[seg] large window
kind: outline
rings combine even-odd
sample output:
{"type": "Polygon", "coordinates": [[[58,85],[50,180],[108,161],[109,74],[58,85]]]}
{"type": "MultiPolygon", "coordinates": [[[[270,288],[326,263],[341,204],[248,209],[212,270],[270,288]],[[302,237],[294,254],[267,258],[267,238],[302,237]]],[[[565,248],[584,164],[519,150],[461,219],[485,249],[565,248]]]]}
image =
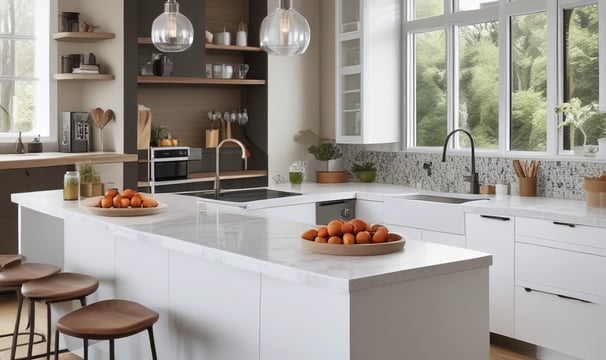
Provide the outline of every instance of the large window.
{"type": "Polygon", "coordinates": [[[49,35],[49,2],[34,0],[1,0],[0,5],[0,141],[9,139],[13,142],[18,131],[33,136],[40,135],[44,137],[49,135],[49,93],[48,89],[49,61],[48,41],[49,35]]]}
{"type": "MultiPolygon", "coordinates": [[[[501,152],[531,152],[537,154],[555,155],[582,143],[581,134],[567,127],[558,130],[558,122],[565,119],[555,114],[554,107],[560,103],[577,97],[585,104],[598,101],[599,75],[598,36],[599,22],[597,1],[545,0],[461,0],[443,1],[403,0],[407,11],[407,20],[405,27],[407,45],[407,109],[408,148],[442,146],[446,133],[456,128],[466,128],[473,134],[479,149],[501,152]]],[[[596,117],[586,125],[594,135],[587,137],[587,143],[593,143],[602,135],[600,127],[604,120],[596,117]]],[[[452,143],[457,149],[470,146],[465,136],[452,143]]]]}
{"type": "MultiPolygon", "coordinates": [[[[589,104],[599,101],[599,94],[597,90],[599,86],[598,30],[599,26],[598,19],[598,5],[594,4],[563,10],[563,47],[564,51],[563,72],[563,100],[567,102],[574,98],[580,99],[582,104],[589,104]]],[[[584,128],[588,139],[583,139],[582,133],[571,127],[563,127],[562,136],[563,150],[571,150],[576,146],[583,145],[584,140],[589,144],[597,144],[597,138],[602,137],[603,119],[599,116],[595,116],[588,121],[584,128]]]]}
{"type": "Polygon", "coordinates": [[[546,151],[546,129],[547,119],[546,115],[547,71],[546,12],[511,17],[511,103],[510,126],[510,150],[517,151],[546,151]]]}

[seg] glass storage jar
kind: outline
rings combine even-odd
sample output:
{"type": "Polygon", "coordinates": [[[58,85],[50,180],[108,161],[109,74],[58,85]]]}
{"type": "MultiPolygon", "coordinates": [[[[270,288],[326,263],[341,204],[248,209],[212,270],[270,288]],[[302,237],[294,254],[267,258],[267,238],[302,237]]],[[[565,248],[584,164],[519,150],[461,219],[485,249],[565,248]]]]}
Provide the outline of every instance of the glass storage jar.
{"type": "Polygon", "coordinates": [[[80,177],[78,171],[67,171],[64,176],[64,187],[63,194],[64,200],[79,200],[80,188],[80,177]]]}

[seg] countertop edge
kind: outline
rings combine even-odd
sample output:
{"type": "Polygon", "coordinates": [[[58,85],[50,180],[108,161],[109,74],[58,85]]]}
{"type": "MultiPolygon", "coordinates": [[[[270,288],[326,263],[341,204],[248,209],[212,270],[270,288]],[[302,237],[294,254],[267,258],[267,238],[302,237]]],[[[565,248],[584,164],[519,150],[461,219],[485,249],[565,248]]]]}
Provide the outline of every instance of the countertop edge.
{"type": "Polygon", "coordinates": [[[114,152],[98,152],[76,153],[46,152],[40,153],[12,154],[0,154],[0,170],[22,169],[24,168],[45,167],[71,165],[81,162],[90,162],[99,164],[112,163],[137,162],[137,154],[126,154],[114,152]]]}

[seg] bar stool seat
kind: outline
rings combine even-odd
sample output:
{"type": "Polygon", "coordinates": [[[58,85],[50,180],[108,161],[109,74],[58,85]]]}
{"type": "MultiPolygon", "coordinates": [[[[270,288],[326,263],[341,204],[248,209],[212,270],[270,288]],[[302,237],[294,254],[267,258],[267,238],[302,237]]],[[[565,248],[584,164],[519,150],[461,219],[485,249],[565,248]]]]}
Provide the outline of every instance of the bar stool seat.
{"type": "Polygon", "coordinates": [[[16,254],[0,254],[0,271],[6,267],[11,265],[20,264],[24,258],[22,255],[16,254]]]}
{"type": "MultiPolygon", "coordinates": [[[[110,359],[115,359],[114,343],[115,339],[127,337],[147,330],[149,336],[152,355],[153,360],[157,360],[153,331],[153,324],[160,318],[158,313],[138,303],[126,300],[110,299],[91,304],[76,310],[65,315],[57,321],[57,326],[55,334],[55,343],[58,343],[60,333],[83,339],[84,343],[84,359],[88,360],[88,339],[109,340],[110,346],[110,359]]],[[[58,360],[58,352],[56,351],[54,360],[58,360]]]]}
{"type": "MultiPolygon", "coordinates": [[[[14,287],[17,296],[18,306],[16,319],[13,334],[10,360],[16,359],[15,358],[17,343],[17,338],[19,334],[19,329],[20,315],[22,310],[23,298],[21,291],[22,285],[29,281],[46,277],[59,272],[61,270],[59,267],[47,264],[35,263],[18,263],[18,261],[13,261],[7,266],[1,268],[0,275],[0,286],[14,287]]],[[[33,327],[33,325],[30,318],[30,326],[33,327]]]]}
{"type": "MultiPolygon", "coordinates": [[[[80,300],[81,307],[86,305],[86,297],[96,291],[99,285],[99,281],[94,277],[83,274],[67,272],[60,272],[43,278],[30,281],[23,284],[21,289],[22,295],[30,300],[30,320],[33,325],[35,322],[35,301],[45,302],[47,309],[47,349],[46,356],[50,360],[51,326],[51,304],[61,302],[76,300],[80,300]]],[[[32,357],[34,330],[34,326],[30,326],[29,342],[28,347],[28,358],[32,357]]],[[[59,345],[55,343],[55,349],[59,345]]]]}

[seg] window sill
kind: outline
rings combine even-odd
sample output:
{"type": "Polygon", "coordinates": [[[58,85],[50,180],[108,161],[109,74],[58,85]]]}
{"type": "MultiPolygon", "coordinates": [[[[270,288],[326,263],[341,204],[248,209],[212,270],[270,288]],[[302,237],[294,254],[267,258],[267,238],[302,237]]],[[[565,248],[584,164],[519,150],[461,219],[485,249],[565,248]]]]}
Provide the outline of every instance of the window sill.
{"type": "Polygon", "coordinates": [[[137,162],[137,154],[124,154],[113,152],[100,152],[78,153],[44,152],[39,153],[11,154],[0,154],[0,170],[27,168],[73,165],[79,162],[90,162],[99,164],[110,163],[137,162]]]}

